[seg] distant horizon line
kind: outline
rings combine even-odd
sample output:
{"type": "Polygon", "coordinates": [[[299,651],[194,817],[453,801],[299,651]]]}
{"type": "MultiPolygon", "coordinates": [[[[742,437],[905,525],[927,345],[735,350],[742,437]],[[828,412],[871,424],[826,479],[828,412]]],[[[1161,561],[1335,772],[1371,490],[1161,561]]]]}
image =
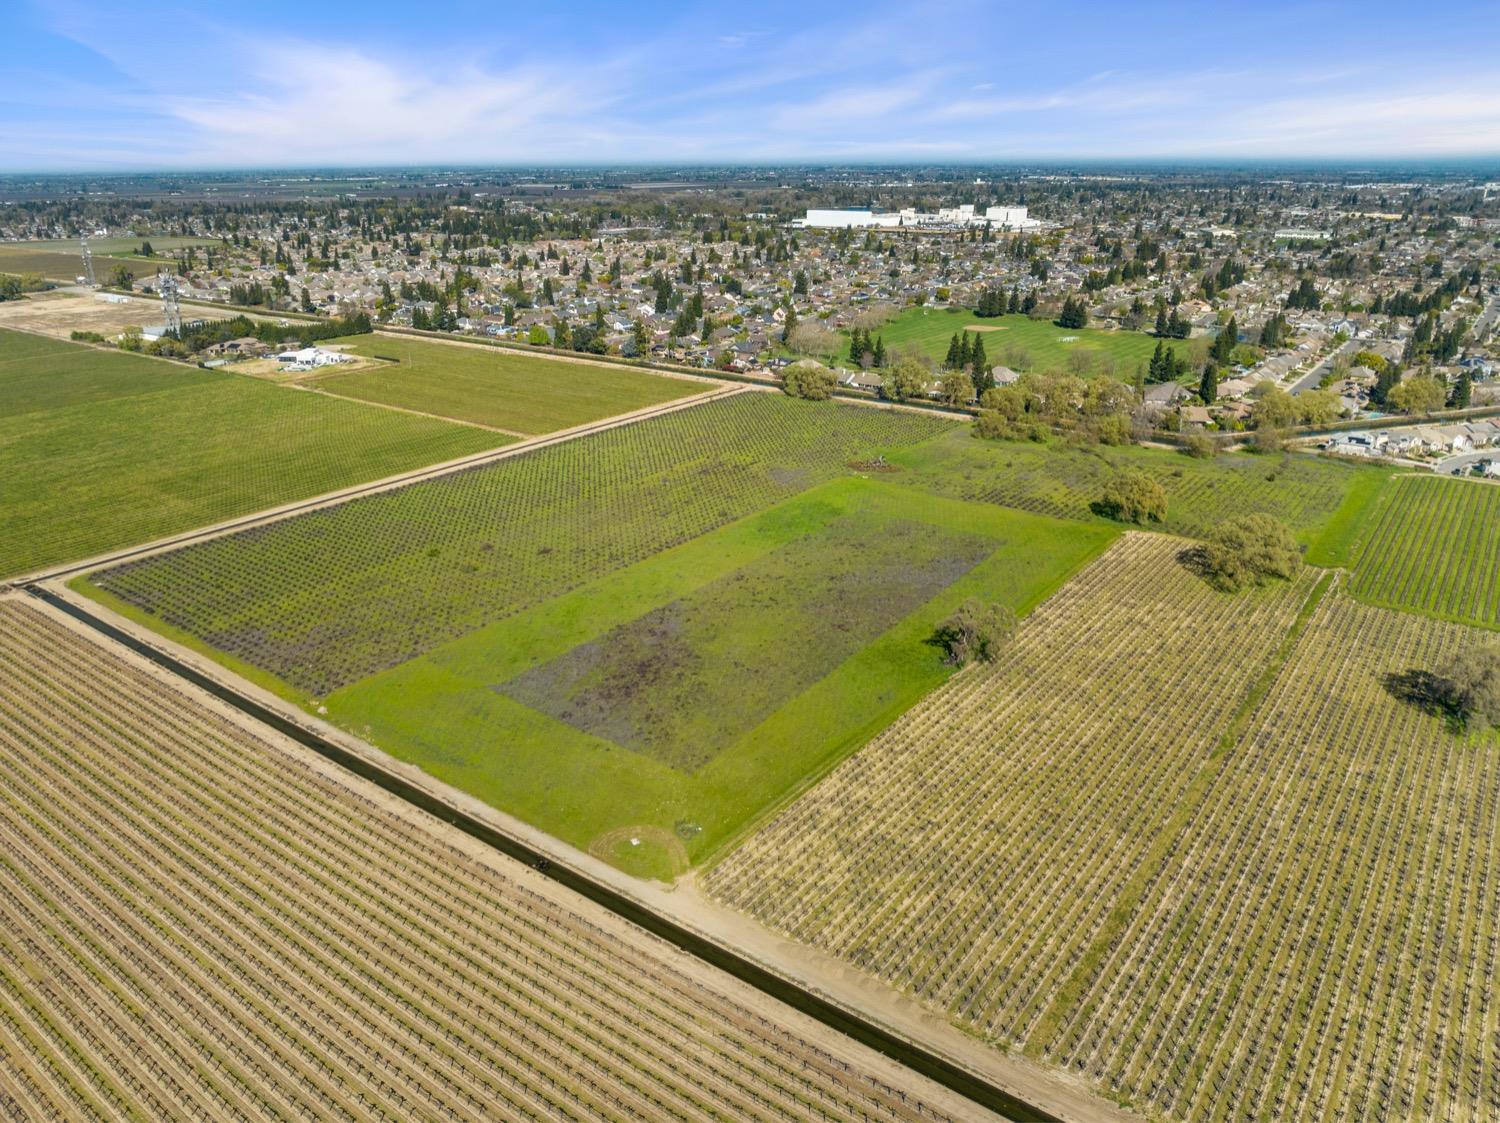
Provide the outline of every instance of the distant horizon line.
{"type": "Polygon", "coordinates": [[[444,162],[223,165],[166,165],[154,167],[99,166],[90,168],[0,168],[0,178],[51,177],[55,178],[258,174],[262,175],[372,172],[487,171],[639,172],[657,170],[782,170],[862,169],[921,170],[953,169],[1058,170],[1099,169],[1146,171],[1186,169],[1256,170],[1427,171],[1500,172],[1500,153],[1470,155],[1353,157],[1259,156],[1255,157],[1091,156],[1034,158],[1021,157],[926,160],[891,158],[686,161],[656,160],[587,162],[465,161],[444,162]]]}

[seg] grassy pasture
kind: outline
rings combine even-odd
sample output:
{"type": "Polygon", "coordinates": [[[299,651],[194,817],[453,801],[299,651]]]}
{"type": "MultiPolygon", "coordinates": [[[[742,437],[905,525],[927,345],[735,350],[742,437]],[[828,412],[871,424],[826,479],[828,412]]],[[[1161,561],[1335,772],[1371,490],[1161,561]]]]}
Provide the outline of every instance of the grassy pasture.
{"type": "Polygon", "coordinates": [[[332,719],[397,756],[498,807],[638,874],[667,877],[726,843],[772,806],[817,778],[952,673],[925,638],[966,596],[979,595],[1026,612],[1114,536],[1113,528],[1064,523],[1006,510],[942,500],[848,476],[642,561],[328,696],[332,719]],[[605,652],[616,675],[646,665],[629,699],[612,698],[586,721],[578,687],[600,689],[604,678],[564,673],[599,669],[605,652]],[[820,603],[830,584],[857,582],[870,572],[889,583],[890,604],[878,605],[871,588],[842,598],[866,601],[857,611],[834,612],[820,603]],[[638,658],[653,631],[672,658],[669,668],[638,658]],[[674,711],[690,694],[692,711],[685,718],[674,711]],[[637,752],[610,737],[638,740],[637,752]],[[897,578],[904,558],[914,572],[897,578]]]}
{"type": "Polygon", "coordinates": [[[348,373],[332,368],[305,383],[340,395],[430,413],[529,435],[554,431],[695,394],[710,388],[702,383],[635,370],[580,363],[498,349],[392,336],[359,336],[340,341],[349,353],[372,359],[382,356],[400,360],[348,373]]]}
{"type": "MultiPolygon", "coordinates": [[[[1153,336],[1137,332],[1061,328],[1049,321],[1036,321],[1020,314],[980,319],[968,309],[940,308],[911,308],[900,313],[872,334],[883,336],[887,350],[900,344],[915,343],[930,357],[939,361],[945,357],[952,335],[966,329],[983,337],[987,357],[992,364],[1005,364],[1005,349],[1012,346],[1022,349],[1030,356],[1029,365],[1017,369],[1042,370],[1054,367],[1068,369],[1069,356],[1084,351],[1098,360],[1113,360],[1113,373],[1124,379],[1132,378],[1136,367],[1148,363],[1158,340],[1153,336]]],[[[1174,348],[1184,352],[1189,344],[1185,341],[1170,341],[1174,348]]]]}
{"type": "MultiPolygon", "coordinates": [[[[994,503],[1063,518],[1092,519],[1090,505],[1100,497],[1107,482],[1123,469],[1141,470],[1157,479],[1168,493],[1167,531],[1200,537],[1233,515],[1259,511],[1270,513],[1286,522],[1317,551],[1323,527],[1353,522],[1388,473],[1379,468],[1301,455],[1268,456],[1240,453],[1199,460],[1171,450],[1133,446],[1076,448],[1060,444],[982,440],[963,430],[897,453],[892,460],[908,470],[895,481],[961,499],[994,503]]],[[[1315,557],[1322,564],[1339,564],[1332,545],[1315,557]]]]}
{"type": "Polygon", "coordinates": [[[0,575],[10,575],[96,554],[505,443],[506,438],[480,430],[279,388],[235,375],[214,374],[158,360],[0,331],[0,575]]]}
{"type": "Polygon", "coordinates": [[[493,689],[582,731],[647,755],[683,772],[695,772],[734,740],[983,560],[993,547],[991,541],[950,528],[864,511],[834,519],[735,571],[612,630],[493,689]]]}

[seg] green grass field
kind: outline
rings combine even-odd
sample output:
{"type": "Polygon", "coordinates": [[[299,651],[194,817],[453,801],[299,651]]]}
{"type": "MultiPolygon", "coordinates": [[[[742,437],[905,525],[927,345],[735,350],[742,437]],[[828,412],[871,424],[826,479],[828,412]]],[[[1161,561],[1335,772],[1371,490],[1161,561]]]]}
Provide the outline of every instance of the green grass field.
{"type": "Polygon", "coordinates": [[[743,567],[494,688],[505,696],[556,718],[581,731],[647,755],[680,771],[695,772],[740,736],[978,564],[995,546],[991,541],[950,527],[862,510],[831,520],[743,567]]]}
{"type": "MultiPolygon", "coordinates": [[[[54,280],[70,282],[83,275],[81,252],[76,248],[70,251],[39,248],[30,243],[0,243],[0,273],[18,274],[32,272],[54,280]]],[[[169,261],[120,256],[114,257],[94,252],[95,276],[102,282],[107,281],[109,275],[117,265],[123,264],[135,278],[156,274],[169,261]]]]}
{"type": "Polygon", "coordinates": [[[1059,522],[1002,509],[942,500],[848,476],[645,560],[333,694],[325,702],[334,721],[447,782],[635,873],[666,877],[728,842],[772,806],[809,784],[951,673],[926,637],[965,597],[977,595],[1027,611],[1113,538],[1113,528],[1059,522]],[[635,697],[598,723],[559,719],[570,699],[555,666],[593,661],[608,646],[618,673],[641,651],[639,640],[654,631],[676,657],[668,672],[625,677],[635,697]],[[891,592],[889,605],[864,604],[854,636],[843,633],[849,616],[818,605],[817,577],[855,583],[871,570],[888,582],[905,555],[924,576],[891,592]],[[634,752],[602,733],[640,737],[645,722],[656,742],[634,752]],[[784,598],[768,595],[764,572],[797,579],[784,598]],[[669,712],[696,686],[704,697],[685,720],[669,712]],[[613,648],[622,633],[634,633],[635,651],[613,648]],[[932,559],[953,550],[946,570],[932,559]],[[876,547],[875,540],[898,527],[890,542],[876,547]],[[664,619],[679,624],[674,645],[664,619]],[[817,561],[816,575],[797,564],[817,561]]]}
{"type": "Polygon", "coordinates": [[[1396,475],[1376,499],[1369,518],[1363,523],[1354,551],[1352,593],[1358,598],[1381,606],[1417,611],[1443,619],[1500,628],[1500,487],[1481,482],[1420,475],[1396,475]]]}
{"type": "MultiPolygon", "coordinates": [[[[143,242],[149,242],[154,252],[158,254],[191,246],[220,245],[220,239],[195,236],[163,235],[133,236],[89,238],[90,249],[95,256],[106,255],[131,256],[136,254],[143,242]]],[[[0,243],[0,254],[16,249],[54,251],[79,256],[81,249],[79,239],[54,239],[0,243]]]]}
{"type": "Polygon", "coordinates": [[[389,336],[342,339],[350,353],[367,357],[389,357],[400,361],[346,374],[334,368],[309,383],[332,393],[481,424],[527,435],[546,433],[703,392],[709,385],[637,370],[571,362],[499,349],[389,336]]]}
{"type": "Polygon", "coordinates": [[[506,438],[488,432],[277,387],[250,378],[206,372],[158,360],[0,331],[0,575],[13,575],[145,541],[506,443],[506,438]]]}
{"type": "Polygon", "coordinates": [[[957,498],[993,503],[1063,518],[1094,519],[1090,505],[1099,499],[1108,481],[1125,468],[1143,471],[1157,479],[1168,493],[1168,513],[1162,529],[1191,536],[1202,537],[1230,516],[1267,511],[1284,521],[1316,552],[1319,564],[1338,564],[1346,545],[1319,542],[1325,530],[1342,538],[1389,473],[1381,468],[1302,455],[1224,454],[1212,459],[1196,459],[1172,450],[1134,446],[1073,448],[1059,443],[991,441],[974,437],[966,428],[895,455],[892,461],[906,469],[895,481],[957,498]]]}
{"type": "MultiPolygon", "coordinates": [[[[983,336],[987,357],[992,364],[1011,365],[1020,370],[1070,369],[1070,357],[1082,351],[1093,359],[1089,373],[1111,373],[1123,379],[1132,378],[1137,366],[1149,361],[1158,340],[1153,336],[1138,332],[1062,329],[1049,321],[1036,321],[1020,314],[981,319],[967,309],[939,308],[914,308],[905,310],[872,334],[883,337],[887,349],[906,343],[916,343],[930,357],[940,361],[945,357],[953,333],[967,329],[983,336]],[[1023,353],[1027,361],[1023,364],[1007,363],[1007,357],[1020,358],[1023,353]],[[1006,355],[1011,348],[1018,354],[1006,355]]],[[[1190,344],[1175,340],[1171,346],[1184,352],[1190,344]]]]}

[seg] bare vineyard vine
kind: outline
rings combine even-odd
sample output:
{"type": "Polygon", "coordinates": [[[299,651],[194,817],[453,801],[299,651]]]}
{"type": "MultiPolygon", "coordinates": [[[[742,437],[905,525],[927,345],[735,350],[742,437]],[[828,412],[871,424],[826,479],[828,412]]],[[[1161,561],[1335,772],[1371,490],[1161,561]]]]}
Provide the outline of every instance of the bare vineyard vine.
{"type": "Polygon", "coordinates": [[[665,946],[609,918],[591,918],[508,872],[500,859],[477,861],[351,784],[347,786],[14,598],[0,599],[0,1109],[25,1119],[777,1119],[932,1119],[933,1109],[671,964],[665,946]]]}

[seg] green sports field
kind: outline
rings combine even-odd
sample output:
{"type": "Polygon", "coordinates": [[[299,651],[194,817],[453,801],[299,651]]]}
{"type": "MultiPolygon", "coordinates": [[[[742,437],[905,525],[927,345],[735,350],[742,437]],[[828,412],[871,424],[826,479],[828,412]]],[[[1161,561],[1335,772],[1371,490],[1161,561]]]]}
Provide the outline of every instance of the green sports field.
{"type": "MultiPolygon", "coordinates": [[[[1060,328],[1049,321],[1037,321],[1021,314],[979,319],[969,308],[912,308],[904,311],[872,333],[883,338],[887,349],[906,343],[917,343],[928,356],[939,361],[945,357],[953,333],[966,330],[983,336],[987,359],[993,364],[1006,364],[1008,348],[1016,348],[1028,360],[1015,369],[1040,371],[1052,368],[1070,369],[1070,357],[1082,351],[1092,358],[1091,373],[1111,373],[1128,381],[1138,367],[1147,364],[1158,341],[1154,336],[1136,332],[1060,328]]],[[[1184,341],[1170,341],[1170,345],[1184,353],[1190,345],[1184,341]]]]}
{"type": "Polygon", "coordinates": [[[0,330],[0,575],[13,575],[139,543],[509,442],[500,434],[273,386],[247,377],[207,372],[164,361],[0,330]]]}
{"type": "Polygon", "coordinates": [[[497,348],[463,345],[394,336],[364,337],[341,340],[348,352],[368,358],[390,358],[398,361],[347,373],[331,368],[308,383],[331,393],[490,426],[526,436],[556,431],[710,390],[709,384],[631,369],[567,361],[497,348]]]}

